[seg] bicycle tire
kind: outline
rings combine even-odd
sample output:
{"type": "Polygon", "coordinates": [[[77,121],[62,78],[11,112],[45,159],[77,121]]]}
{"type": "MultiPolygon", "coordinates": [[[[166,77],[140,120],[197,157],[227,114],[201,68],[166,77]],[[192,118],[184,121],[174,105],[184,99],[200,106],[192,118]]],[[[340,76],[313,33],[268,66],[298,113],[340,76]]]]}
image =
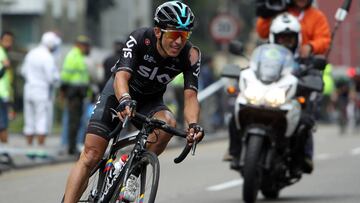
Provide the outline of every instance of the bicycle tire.
{"type": "MultiPolygon", "coordinates": [[[[98,201],[99,195],[101,192],[102,187],[104,183],[105,175],[104,170],[106,162],[103,158],[91,172],[89,178],[87,185],[79,201],[77,202],[81,202],[94,203],[98,201]]],[[[65,202],[64,201],[64,197],[66,196],[63,196],[61,203],[65,202]]]]}
{"type": "MultiPolygon", "coordinates": [[[[136,192],[136,198],[134,202],[150,203],[154,203],[155,201],[159,181],[160,173],[160,166],[159,161],[156,155],[153,152],[145,151],[138,160],[133,162],[130,166],[126,166],[130,169],[126,178],[133,174],[140,178],[138,178],[138,183],[139,187],[136,192]]],[[[121,191],[123,191],[125,184],[127,180],[123,177],[119,183],[115,191],[116,191],[112,197],[110,203],[129,203],[126,201],[122,200],[122,195],[121,191]]],[[[122,171],[126,171],[125,167],[122,171]]]]}

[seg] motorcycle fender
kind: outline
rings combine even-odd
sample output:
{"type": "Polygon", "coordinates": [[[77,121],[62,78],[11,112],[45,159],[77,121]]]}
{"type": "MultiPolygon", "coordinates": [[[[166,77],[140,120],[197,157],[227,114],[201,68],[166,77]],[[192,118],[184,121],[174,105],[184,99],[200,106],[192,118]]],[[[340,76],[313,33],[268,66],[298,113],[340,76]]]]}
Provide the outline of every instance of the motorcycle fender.
{"type": "Polygon", "coordinates": [[[247,133],[246,131],[247,136],[251,135],[260,136],[266,136],[267,132],[266,134],[266,130],[258,127],[254,127],[247,129],[247,133]]]}
{"type": "Polygon", "coordinates": [[[300,120],[301,112],[301,105],[295,100],[294,99],[291,103],[292,108],[289,109],[286,115],[287,124],[287,128],[285,134],[286,137],[289,137],[294,134],[294,132],[296,128],[297,127],[300,120]]]}
{"type": "MultiPolygon", "coordinates": [[[[242,139],[242,144],[240,160],[240,166],[243,167],[245,163],[245,158],[247,150],[247,140],[248,140],[250,136],[260,136],[265,137],[266,135],[266,130],[263,129],[259,127],[252,127],[247,129],[245,134],[243,138],[242,139]]],[[[267,157],[267,160],[271,160],[272,157],[267,157]]],[[[266,154],[268,154],[267,152],[266,154]]]]}
{"type": "Polygon", "coordinates": [[[246,99],[241,95],[238,95],[237,99],[236,100],[236,104],[234,106],[235,123],[237,129],[239,130],[241,126],[240,127],[240,122],[239,113],[241,109],[241,104],[246,105],[247,103],[246,99]]]}

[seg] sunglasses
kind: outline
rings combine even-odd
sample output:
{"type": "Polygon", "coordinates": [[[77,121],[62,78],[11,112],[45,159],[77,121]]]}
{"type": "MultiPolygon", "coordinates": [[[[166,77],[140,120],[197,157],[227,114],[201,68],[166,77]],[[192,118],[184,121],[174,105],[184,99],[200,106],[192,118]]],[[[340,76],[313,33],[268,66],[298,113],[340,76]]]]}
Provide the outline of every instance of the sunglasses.
{"type": "Polygon", "coordinates": [[[191,32],[189,31],[172,30],[169,30],[161,29],[161,30],[164,34],[165,37],[174,40],[178,39],[180,36],[182,40],[186,39],[186,40],[190,38],[191,32]]]}

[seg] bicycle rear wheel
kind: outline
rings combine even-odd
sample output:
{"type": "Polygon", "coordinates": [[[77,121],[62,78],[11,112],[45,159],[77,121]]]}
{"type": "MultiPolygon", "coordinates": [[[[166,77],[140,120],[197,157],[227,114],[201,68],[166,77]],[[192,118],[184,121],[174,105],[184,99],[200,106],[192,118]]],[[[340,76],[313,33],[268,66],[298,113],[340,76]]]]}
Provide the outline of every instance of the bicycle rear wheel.
{"type": "Polygon", "coordinates": [[[154,203],[155,201],[158,186],[160,170],[160,166],[159,161],[156,155],[152,152],[144,152],[139,160],[135,161],[130,167],[128,177],[122,181],[119,185],[110,202],[123,203],[127,203],[129,202],[123,199],[124,195],[125,185],[127,181],[127,178],[134,174],[137,178],[137,188],[135,196],[136,200],[131,202],[154,203]]]}

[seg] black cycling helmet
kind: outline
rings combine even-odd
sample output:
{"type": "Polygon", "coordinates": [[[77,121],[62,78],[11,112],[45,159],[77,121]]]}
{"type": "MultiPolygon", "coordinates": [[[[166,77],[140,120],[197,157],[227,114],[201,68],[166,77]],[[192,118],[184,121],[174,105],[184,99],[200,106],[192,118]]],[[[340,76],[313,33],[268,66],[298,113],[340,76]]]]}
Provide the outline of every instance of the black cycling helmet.
{"type": "Polygon", "coordinates": [[[195,18],[193,13],[190,8],[190,7],[185,4],[178,1],[170,1],[162,4],[157,8],[154,16],[155,26],[157,26],[164,29],[167,28],[172,28],[184,30],[188,31],[192,30],[192,29],[194,25],[194,20],[195,18]]]}

